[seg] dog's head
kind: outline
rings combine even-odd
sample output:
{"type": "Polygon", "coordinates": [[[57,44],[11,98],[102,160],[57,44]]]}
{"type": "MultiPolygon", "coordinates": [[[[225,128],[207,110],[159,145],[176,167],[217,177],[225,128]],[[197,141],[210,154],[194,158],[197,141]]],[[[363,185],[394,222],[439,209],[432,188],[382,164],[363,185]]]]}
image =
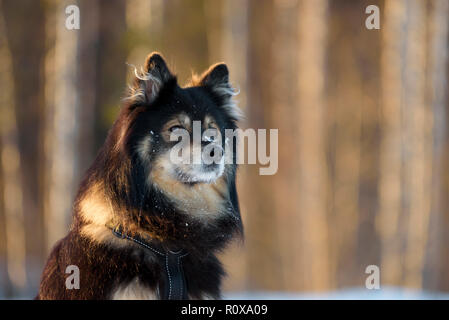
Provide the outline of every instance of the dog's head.
{"type": "Polygon", "coordinates": [[[225,129],[235,129],[238,115],[238,109],[232,101],[234,92],[229,83],[229,76],[227,67],[223,64],[214,65],[204,74],[200,77],[196,77],[188,87],[182,88],[177,85],[176,80],[159,54],[155,53],[148,57],[144,68],[140,73],[136,72],[134,84],[131,89],[129,112],[138,113],[128,133],[128,150],[138,155],[137,161],[141,162],[149,172],[150,183],[162,179],[166,181],[175,180],[186,184],[213,183],[225,173],[225,156],[231,157],[226,162],[231,164],[234,151],[226,145],[230,142],[225,139],[225,129]]]}
{"type": "Polygon", "coordinates": [[[127,110],[130,114],[135,114],[128,128],[126,146],[128,152],[135,155],[133,160],[144,166],[148,176],[148,183],[169,182],[178,182],[190,185],[201,183],[213,183],[232,168],[235,156],[234,143],[225,138],[225,129],[235,129],[240,113],[232,98],[235,93],[229,83],[229,77],[228,70],[225,64],[217,64],[213,66],[201,76],[194,78],[189,86],[182,88],[177,85],[176,78],[170,71],[161,55],[154,53],[147,58],[144,68],[139,72],[135,70],[134,84],[131,88],[127,110]]]}

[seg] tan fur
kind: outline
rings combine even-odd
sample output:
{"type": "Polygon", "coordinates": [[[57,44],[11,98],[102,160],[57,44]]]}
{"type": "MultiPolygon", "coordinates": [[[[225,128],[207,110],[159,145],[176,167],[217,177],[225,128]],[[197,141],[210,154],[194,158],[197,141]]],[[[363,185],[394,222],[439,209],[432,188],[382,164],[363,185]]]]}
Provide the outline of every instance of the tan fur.
{"type": "Polygon", "coordinates": [[[161,131],[163,136],[166,141],[170,141],[170,137],[171,131],[170,133],[170,128],[174,126],[180,126],[187,130],[187,131],[191,132],[192,128],[191,127],[191,122],[190,118],[187,114],[183,113],[180,113],[170,120],[166,122],[161,131]]]}
{"type": "Polygon", "coordinates": [[[195,298],[191,296],[188,297],[189,300],[216,300],[215,298],[211,296],[206,294],[203,294],[199,297],[201,298],[195,298]]]}
{"type": "Polygon", "coordinates": [[[163,192],[176,202],[178,209],[189,214],[193,214],[199,217],[214,217],[222,211],[225,199],[227,196],[227,188],[225,176],[222,176],[212,183],[199,183],[191,185],[183,183],[170,175],[164,167],[167,163],[164,157],[160,157],[156,162],[150,176],[151,181],[163,192]]]}
{"type": "Polygon", "coordinates": [[[214,128],[215,129],[219,131],[217,132],[220,132],[219,128],[212,116],[206,115],[204,121],[204,126],[202,126],[206,129],[210,128],[214,128]]]}
{"type": "Polygon", "coordinates": [[[103,191],[103,187],[101,183],[97,183],[92,185],[78,204],[82,216],[85,221],[97,225],[104,225],[113,219],[114,214],[112,205],[107,199],[103,191]]]}
{"type": "Polygon", "coordinates": [[[114,215],[112,206],[107,199],[102,191],[102,188],[100,184],[95,184],[90,188],[89,192],[86,192],[86,196],[78,203],[81,215],[81,216],[86,223],[81,229],[81,234],[86,237],[96,242],[108,244],[117,247],[124,247],[129,245],[128,241],[123,241],[114,236],[106,225],[113,220],[114,215]]]}
{"type": "Polygon", "coordinates": [[[151,154],[150,150],[152,143],[152,137],[150,136],[148,136],[146,137],[140,141],[137,147],[138,153],[143,161],[147,163],[149,163],[150,159],[150,154],[151,154]]]}
{"type": "Polygon", "coordinates": [[[127,233],[136,234],[142,237],[148,237],[149,233],[139,228],[134,224],[127,221],[118,221],[117,217],[114,213],[114,209],[111,203],[107,199],[103,192],[101,184],[96,184],[91,186],[85,197],[78,203],[81,215],[81,216],[86,223],[81,229],[81,234],[95,242],[110,245],[119,248],[127,247],[131,246],[137,249],[141,249],[138,245],[132,242],[120,239],[113,235],[108,225],[112,223],[114,225],[119,224],[125,227],[127,233]]]}
{"type": "Polygon", "coordinates": [[[136,277],[130,283],[123,285],[118,286],[113,292],[111,296],[111,300],[154,300],[158,299],[157,294],[155,291],[148,288],[142,285],[136,277]]]}
{"type": "Polygon", "coordinates": [[[126,134],[126,130],[125,128],[121,128],[120,133],[118,137],[118,139],[114,147],[114,148],[117,152],[123,144],[124,139],[126,134]]]}

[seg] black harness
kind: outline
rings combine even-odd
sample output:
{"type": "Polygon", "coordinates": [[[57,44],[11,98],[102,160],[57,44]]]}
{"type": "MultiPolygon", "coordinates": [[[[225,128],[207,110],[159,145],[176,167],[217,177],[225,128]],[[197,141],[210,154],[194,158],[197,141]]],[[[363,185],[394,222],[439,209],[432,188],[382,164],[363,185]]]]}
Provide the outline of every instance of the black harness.
{"type": "Polygon", "coordinates": [[[188,300],[185,276],[183,271],[182,262],[182,258],[188,255],[183,249],[176,252],[165,249],[161,246],[150,245],[147,241],[138,236],[132,237],[124,233],[121,227],[111,228],[113,234],[119,238],[132,241],[156,254],[164,268],[165,272],[165,285],[163,291],[159,290],[162,299],[169,300],[188,300]]]}

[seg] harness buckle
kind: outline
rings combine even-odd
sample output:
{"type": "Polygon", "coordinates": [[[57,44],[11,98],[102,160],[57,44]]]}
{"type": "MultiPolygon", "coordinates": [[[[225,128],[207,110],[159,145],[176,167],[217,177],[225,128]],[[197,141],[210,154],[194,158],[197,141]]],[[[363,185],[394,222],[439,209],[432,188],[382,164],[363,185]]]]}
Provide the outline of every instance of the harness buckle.
{"type": "Polygon", "coordinates": [[[122,232],[121,231],[119,227],[115,227],[117,228],[113,228],[112,231],[116,237],[117,236],[118,238],[125,239],[126,237],[126,235],[122,232]]]}

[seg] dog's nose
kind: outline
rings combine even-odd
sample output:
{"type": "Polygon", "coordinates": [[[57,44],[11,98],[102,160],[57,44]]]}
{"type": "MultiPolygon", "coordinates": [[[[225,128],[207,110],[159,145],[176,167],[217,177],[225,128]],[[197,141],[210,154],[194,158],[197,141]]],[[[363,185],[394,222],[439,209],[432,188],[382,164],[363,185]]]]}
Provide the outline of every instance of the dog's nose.
{"type": "Polygon", "coordinates": [[[217,146],[214,146],[210,152],[210,157],[212,158],[216,157],[220,159],[223,157],[223,150],[219,145],[215,145],[217,146]]]}
{"type": "Polygon", "coordinates": [[[202,154],[202,159],[205,164],[217,164],[222,159],[224,155],[224,151],[222,147],[218,144],[211,144],[211,143],[207,145],[207,148],[203,149],[202,154]]]}

